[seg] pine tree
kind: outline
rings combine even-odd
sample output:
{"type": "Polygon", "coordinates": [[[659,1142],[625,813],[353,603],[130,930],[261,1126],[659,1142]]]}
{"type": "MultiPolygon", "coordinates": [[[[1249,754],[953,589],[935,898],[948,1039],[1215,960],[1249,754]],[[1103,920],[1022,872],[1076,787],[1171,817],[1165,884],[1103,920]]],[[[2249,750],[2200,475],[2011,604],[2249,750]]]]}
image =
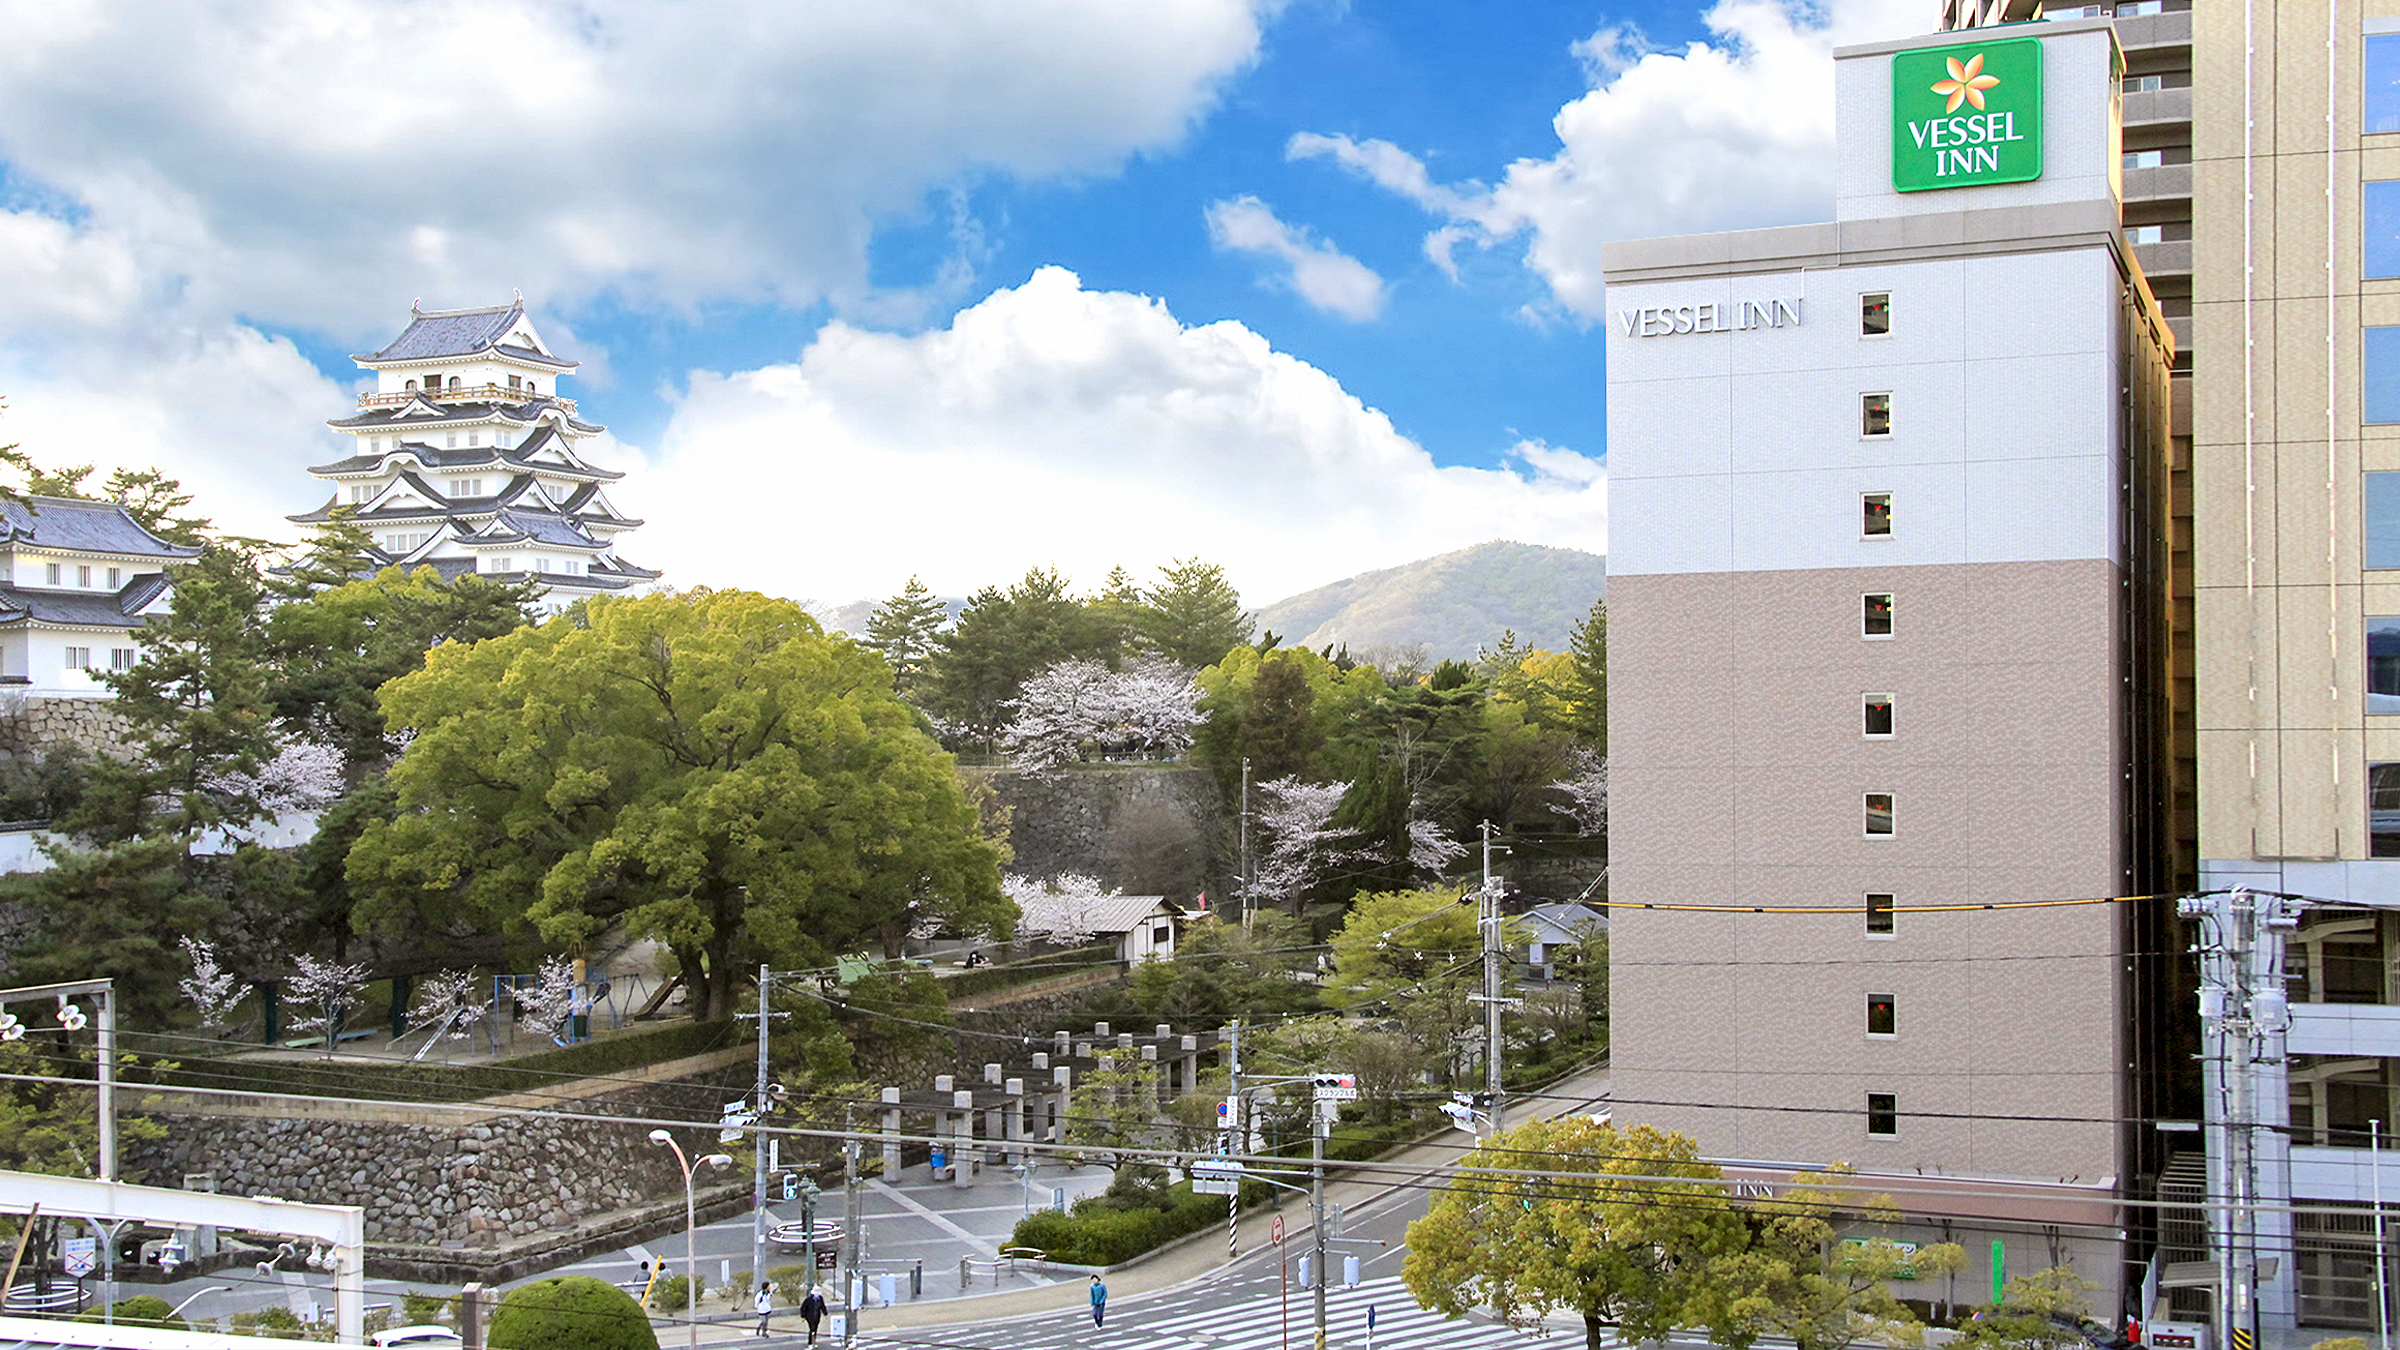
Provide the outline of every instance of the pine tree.
{"type": "Polygon", "coordinates": [[[1572,663],[1567,692],[1574,710],[1567,721],[1576,735],[1605,755],[1607,747],[1607,626],[1605,597],[1596,599],[1588,615],[1572,632],[1569,653],[1572,663]]]}
{"type": "Polygon", "coordinates": [[[938,635],[948,616],[945,605],[913,574],[903,591],[875,609],[869,617],[866,632],[868,646],[879,653],[894,673],[896,689],[905,696],[922,681],[928,660],[936,649],[938,635]]]}
{"type": "Polygon", "coordinates": [[[1219,662],[1234,647],[1248,645],[1255,628],[1253,617],[1242,610],[1238,593],[1226,578],[1221,566],[1188,558],[1161,569],[1161,579],[1141,604],[1139,623],[1144,643],[1152,650],[1193,670],[1219,662]]]}

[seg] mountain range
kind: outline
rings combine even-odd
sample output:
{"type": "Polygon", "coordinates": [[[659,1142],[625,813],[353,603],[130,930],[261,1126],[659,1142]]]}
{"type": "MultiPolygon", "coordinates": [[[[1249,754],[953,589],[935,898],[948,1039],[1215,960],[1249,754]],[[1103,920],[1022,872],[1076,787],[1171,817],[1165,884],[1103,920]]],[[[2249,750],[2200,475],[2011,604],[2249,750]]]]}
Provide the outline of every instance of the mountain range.
{"type": "Polygon", "coordinates": [[[1261,607],[1257,615],[1261,633],[1276,632],[1290,646],[1345,645],[1356,655],[1422,648],[1426,659],[1471,659],[1479,648],[1496,645],[1504,631],[1514,631],[1520,646],[1565,651],[1574,627],[1606,591],[1606,557],[1577,550],[1499,540],[1395,567],[1367,572],[1261,607]]]}
{"type": "MultiPolygon", "coordinates": [[[[1385,654],[1416,654],[1427,660],[1472,659],[1479,648],[1495,645],[1504,632],[1514,632],[1521,646],[1564,651],[1574,627],[1606,591],[1606,557],[1573,549],[1494,541],[1402,565],[1366,572],[1266,605],[1255,612],[1260,636],[1273,632],[1288,646],[1346,646],[1362,660],[1385,654]]],[[[817,611],[828,629],[861,635],[878,601],[861,600],[817,611]]],[[[945,604],[953,619],[965,601],[945,597],[945,604]]]]}

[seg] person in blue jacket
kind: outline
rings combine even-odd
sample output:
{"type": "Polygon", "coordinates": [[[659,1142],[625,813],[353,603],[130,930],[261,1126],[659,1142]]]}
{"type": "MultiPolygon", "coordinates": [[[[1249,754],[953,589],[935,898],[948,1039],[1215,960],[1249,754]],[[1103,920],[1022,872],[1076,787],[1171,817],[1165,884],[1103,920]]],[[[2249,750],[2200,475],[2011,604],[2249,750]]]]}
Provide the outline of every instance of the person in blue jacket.
{"type": "Polygon", "coordinates": [[[1096,1273],[1091,1279],[1089,1297],[1091,1316],[1096,1329],[1102,1325],[1108,1289],[1096,1273]]]}

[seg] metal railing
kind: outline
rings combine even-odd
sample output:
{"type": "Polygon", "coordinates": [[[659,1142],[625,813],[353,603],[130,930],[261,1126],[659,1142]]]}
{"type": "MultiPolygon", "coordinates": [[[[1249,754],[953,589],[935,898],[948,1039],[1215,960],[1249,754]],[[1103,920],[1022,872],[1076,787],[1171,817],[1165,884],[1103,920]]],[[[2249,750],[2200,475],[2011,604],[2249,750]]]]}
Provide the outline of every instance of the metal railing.
{"type": "Polygon", "coordinates": [[[491,401],[522,402],[540,400],[556,404],[571,415],[578,411],[576,400],[554,395],[542,395],[524,388],[512,389],[488,382],[477,386],[454,386],[436,390],[406,390],[389,393],[368,392],[358,395],[358,407],[365,408],[400,406],[421,397],[433,401],[491,401]]]}

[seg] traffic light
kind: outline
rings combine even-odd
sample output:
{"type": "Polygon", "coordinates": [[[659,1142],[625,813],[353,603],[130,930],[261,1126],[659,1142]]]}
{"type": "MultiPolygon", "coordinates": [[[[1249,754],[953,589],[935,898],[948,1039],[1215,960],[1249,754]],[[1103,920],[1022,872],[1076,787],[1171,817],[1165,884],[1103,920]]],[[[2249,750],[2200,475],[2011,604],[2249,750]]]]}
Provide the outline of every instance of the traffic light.
{"type": "Polygon", "coordinates": [[[1312,1077],[1312,1087],[1316,1089],[1338,1089],[1355,1088],[1355,1077],[1349,1074],[1320,1074],[1312,1077]]]}
{"type": "Polygon", "coordinates": [[[799,1177],[794,1173],[784,1173],[782,1179],[783,1199],[789,1201],[797,1198],[799,1194],[799,1177]]]}

